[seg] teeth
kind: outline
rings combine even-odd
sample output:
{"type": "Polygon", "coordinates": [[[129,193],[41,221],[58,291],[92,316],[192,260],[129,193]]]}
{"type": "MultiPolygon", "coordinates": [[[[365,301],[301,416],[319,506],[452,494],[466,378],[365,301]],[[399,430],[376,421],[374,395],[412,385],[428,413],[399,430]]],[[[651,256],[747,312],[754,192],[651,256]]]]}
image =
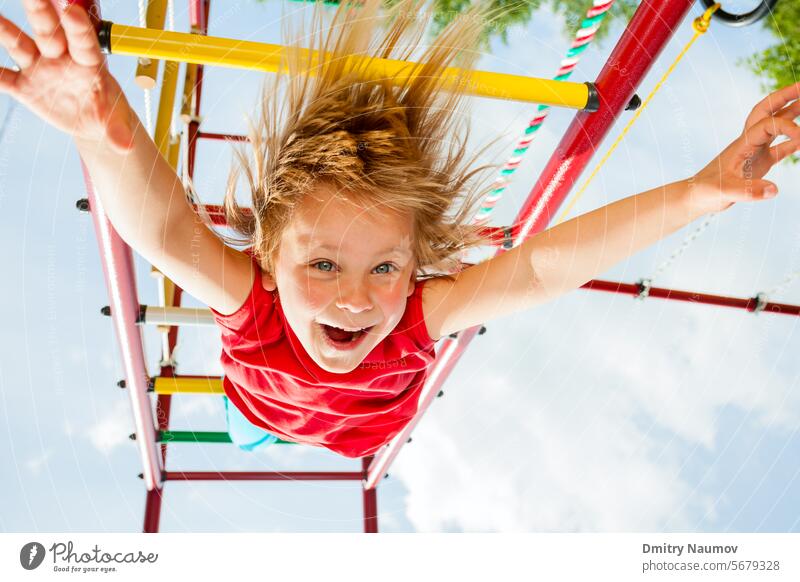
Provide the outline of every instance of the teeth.
{"type": "Polygon", "coordinates": [[[368,328],[345,328],[331,325],[328,327],[332,327],[348,332],[352,332],[352,333],[364,330],[368,328]]]}

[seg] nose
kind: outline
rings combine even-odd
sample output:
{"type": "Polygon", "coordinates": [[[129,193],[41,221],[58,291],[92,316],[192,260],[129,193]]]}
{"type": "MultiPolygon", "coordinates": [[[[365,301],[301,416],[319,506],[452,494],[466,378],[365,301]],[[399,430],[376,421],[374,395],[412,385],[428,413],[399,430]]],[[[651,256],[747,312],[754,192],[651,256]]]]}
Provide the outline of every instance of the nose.
{"type": "Polygon", "coordinates": [[[369,294],[367,285],[361,280],[344,281],[340,279],[336,304],[338,308],[354,313],[358,313],[371,310],[373,306],[369,294]]]}

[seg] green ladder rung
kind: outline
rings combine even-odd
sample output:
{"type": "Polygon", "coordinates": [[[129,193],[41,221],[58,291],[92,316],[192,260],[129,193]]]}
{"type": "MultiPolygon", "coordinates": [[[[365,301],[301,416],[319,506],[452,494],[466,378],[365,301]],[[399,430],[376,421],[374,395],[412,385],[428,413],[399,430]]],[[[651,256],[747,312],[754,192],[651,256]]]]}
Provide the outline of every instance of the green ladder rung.
{"type": "MultiPolygon", "coordinates": [[[[200,431],[196,432],[190,431],[158,431],[156,442],[186,442],[209,443],[233,443],[228,432],[200,431]]],[[[296,444],[296,443],[279,439],[273,444],[296,444]]]]}

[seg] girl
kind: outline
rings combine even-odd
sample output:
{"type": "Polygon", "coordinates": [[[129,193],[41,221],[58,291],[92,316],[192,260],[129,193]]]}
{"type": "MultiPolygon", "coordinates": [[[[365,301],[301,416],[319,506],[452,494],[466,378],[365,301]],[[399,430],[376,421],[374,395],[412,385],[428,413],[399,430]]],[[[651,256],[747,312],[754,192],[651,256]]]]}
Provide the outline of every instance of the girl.
{"type": "Polygon", "coordinates": [[[439,338],[512,312],[527,309],[579,287],[623,259],[707,213],[722,211],[737,202],[762,200],[776,195],[775,185],[763,179],[770,167],[800,148],[800,130],[793,120],[800,114],[800,83],[772,94],[753,109],[740,136],[697,175],[614,203],[544,231],[499,256],[469,268],[459,269],[459,255],[482,242],[476,227],[467,224],[483,191],[471,179],[494,165],[471,169],[480,152],[465,162],[465,141],[455,127],[463,93],[442,90],[442,70],[453,65],[468,70],[480,56],[475,49],[491,14],[475,6],[449,25],[420,56],[414,56],[429,18],[420,14],[421,0],[402,0],[379,18],[380,0],[365,0],[358,6],[339,6],[327,27],[322,25],[322,2],[315,4],[311,48],[328,55],[356,55],[419,61],[418,68],[404,85],[358,81],[359,61],[329,58],[316,65],[287,50],[284,70],[263,93],[261,118],[250,126],[251,155],[238,151],[225,196],[226,222],[243,236],[230,239],[214,232],[206,215],[199,221],[174,170],[162,159],[106,67],[86,12],[75,6],[58,15],[47,0],[23,0],[35,37],[31,38],[0,16],[0,40],[21,70],[0,69],[0,88],[73,137],[110,220],[127,243],[177,284],[210,307],[222,333],[225,395],[231,400],[231,434],[241,426],[260,429],[255,441],[283,439],[325,447],[350,458],[372,454],[394,437],[412,417],[439,338]],[[233,195],[242,172],[249,183],[252,214],[243,213],[233,195]],[[224,241],[249,244],[243,253],[224,241]],[[779,134],[790,139],[772,146],[779,134]]]}

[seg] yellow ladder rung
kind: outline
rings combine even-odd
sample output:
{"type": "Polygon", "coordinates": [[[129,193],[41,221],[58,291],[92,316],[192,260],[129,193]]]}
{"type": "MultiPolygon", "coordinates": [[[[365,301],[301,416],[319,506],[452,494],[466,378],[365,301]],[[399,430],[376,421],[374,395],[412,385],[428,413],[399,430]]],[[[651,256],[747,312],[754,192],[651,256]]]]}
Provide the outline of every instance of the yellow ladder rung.
{"type": "Polygon", "coordinates": [[[222,383],[222,379],[210,377],[204,378],[170,377],[159,377],[153,378],[153,389],[156,394],[195,394],[218,395],[224,395],[222,383]]]}

